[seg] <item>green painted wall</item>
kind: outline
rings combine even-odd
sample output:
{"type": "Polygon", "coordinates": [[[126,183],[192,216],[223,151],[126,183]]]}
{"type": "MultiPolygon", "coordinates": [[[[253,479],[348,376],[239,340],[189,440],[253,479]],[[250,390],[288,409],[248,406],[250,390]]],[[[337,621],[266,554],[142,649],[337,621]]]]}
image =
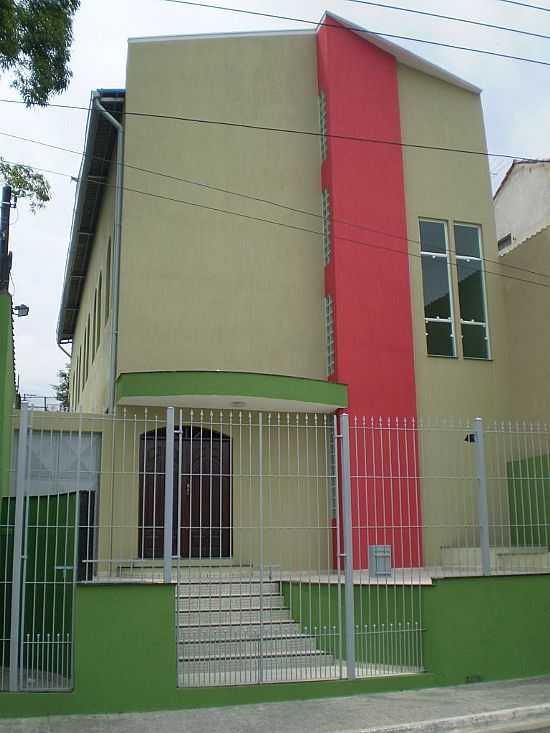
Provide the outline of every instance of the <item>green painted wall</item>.
{"type": "Polygon", "coordinates": [[[486,680],[550,674],[550,575],[441,580],[421,590],[424,629],[424,652],[425,674],[365,680],[311,683],[277,684],[238,688],[176,689],[174,587],[161,585],[81,586],[77,589],[76,658],[76,683],[74,692],[54,694],[1,694],[0,699],[0,717],[29,716],[80,713],[99,713],[191,708],[325,697],[455,684],[481,679],[486,680]]]}
{"type": "Polygon", "coordinates": [[[0,496],[7,495],[9,488],[9,474],[11,449],[12,421],[11,416],[15,398],[14,360],[12,314],[12,303],[11,296],[8,291],[0,292],[0,496]]]}
{"type": "Polygon", "coordinates": [[[525,459],[509,462],[507,466],[509,504],[512,544],[518,546],[540,545],[550,547],[550,455],[536,455],[525,459]]]}
{"type": "MultiPolygon", "coordinates": [[[[48,634],[54,639],[73,635],[72,622],[73,592],[72,594],[72,573],[65,574],[55,568],[73,565],[75,533],[75,494],[44,497],[30,497],[27,506],[28,518],[26,544],[26,561],[24,577],[24,616],[23,637],[46,639],[48,634]]],[[[0,498],[0,638],[4,638],[4,657],[0,645],[0,659],[9,660],[9,649],[12,569],[15,498],[0,498]]],[[[48,665],[52,672],[67,668],[67,661],[57,654],[60,647],[56,648],[56,656],[49,659],[36,649],[32,664],[36,670],[48,665]]]]}
{"type": "MultiPolygon", "coordinates": [[[[422,597],[422,588],[418,586],[381,585],[354,586],[355,655],[357,661],[390,665],[417,666],[415,660],[421,661],[422,597]]],[[[342,659],[345,652],[345,636],[344,589],[334,584],[299,584],[283,583],[283,595],[293,617],[301,626],[304,633],[315,636],[318,648],[333,654],[342,659]],[[340,618],[344,629],[341,640],[338,632],[340,618]]]]}
{"type": "Polygon", "coordinates": [[[287,400],[330,405],[341,407],[347,406],[347,386],[326,381],[277,375],[232,372],[176,371],[149,372],[121,374],[117,379],[116,390],[116,400],[140,397],[151,397],[185,395],[233,395],[287,400]]]}

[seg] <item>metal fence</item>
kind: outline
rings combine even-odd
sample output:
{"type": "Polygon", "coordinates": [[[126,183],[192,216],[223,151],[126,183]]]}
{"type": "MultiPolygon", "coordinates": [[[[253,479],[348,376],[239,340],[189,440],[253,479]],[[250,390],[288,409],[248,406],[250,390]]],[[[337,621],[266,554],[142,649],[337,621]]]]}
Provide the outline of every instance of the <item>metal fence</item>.
{"type": "Polygon", "coordinates": [[[10,478],[0,482],[0,689],[25,690],[71,689],[74,680],[74,596],[76,583],[112,582],[121,585],[137,582],[173,583],[179,686],[193,687],[411,674],[423,670],[422,595],[434,578],[462,575],[550,572],[550,438],[547,426],[501,422],[365,418],[345,415],[134,408],[112,416],[43,413],[24,410],[16,417],[10,478]]]}

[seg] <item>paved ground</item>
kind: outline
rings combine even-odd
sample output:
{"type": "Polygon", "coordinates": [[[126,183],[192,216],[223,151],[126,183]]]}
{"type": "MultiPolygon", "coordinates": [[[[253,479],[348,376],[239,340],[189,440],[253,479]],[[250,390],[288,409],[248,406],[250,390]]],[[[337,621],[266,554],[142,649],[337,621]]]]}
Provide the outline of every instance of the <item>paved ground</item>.
{"type": "Polygon", "coordinates": [[[503,733],[550,730],[550,677],[510,682],[479,684],[463,686],[310,701],[242,706],[174,712],[128,715],[61,717],[21,720],[0,720],[0,733],[128,733],[294,733],[346,733],[392,729],[396,732],[437,733],[448,730],[462,731],[480,730],[503,733]]]}

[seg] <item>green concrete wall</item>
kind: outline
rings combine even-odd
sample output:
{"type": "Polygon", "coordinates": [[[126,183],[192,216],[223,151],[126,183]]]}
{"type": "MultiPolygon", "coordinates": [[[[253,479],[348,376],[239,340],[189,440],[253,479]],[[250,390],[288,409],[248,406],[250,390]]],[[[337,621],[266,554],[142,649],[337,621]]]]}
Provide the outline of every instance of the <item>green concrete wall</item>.
{"type": "Polygon", "coordinates": [[[336,682],[273,684],[230,688],[176,689],[176,665],[174,587],[161,585],[82,586],[77,589],[77,617],[75,633],[76,665],[75,691],[71,693],[0,694],[0,717],[30,716],[79,713],[106,713],[215,706],[325,697],[455,684],[480,680],[492,680],[550,674],[550,632],[547,625],[550,612],[550,576],[503,577],[442,580],[422,589],[422,618],[424,626],[424,661],[427,673],[398,677],[336,682]]]}
{"type": "Polygon", "coordinates": [[[545,546],[550,548],[550,455],[537,455],[521,460],[512,461],[507,464],[508,490],[511,533],[511,543],[516,546],[545,546]]]}
{"type": "Polygon", "coordinates": [[[9,487],[9,476],[11,447],[12,425],[11,417],[15,398],[14,360],[12,314],[12,303],[11,296],[8,291],[0,292],[0,496],[8,495],[9,487]]]}

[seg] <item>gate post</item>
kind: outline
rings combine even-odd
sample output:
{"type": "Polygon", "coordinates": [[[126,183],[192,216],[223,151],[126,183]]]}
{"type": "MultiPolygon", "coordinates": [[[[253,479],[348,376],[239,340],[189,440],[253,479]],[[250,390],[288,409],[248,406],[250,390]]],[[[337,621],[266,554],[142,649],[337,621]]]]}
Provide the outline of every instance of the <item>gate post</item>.
{"type": "MultiPolygon", "coordinates": [[[[174,486],[174,444],[175,426],[174,407],[168,407],[166,414],[165,470],[164,508],[164,583],[172,583],[173,532],[173,516],[174,512],[173,508],[174,486]]],[[[179,516],[178,518],[178,532],[179,530],[179,516]]]]}
{"type": "Polygon", "coordinates": [[[259,447],[258,462],[259,484],[258,488],[259,492],[259,570],[260,592],[259,609],[260,607],[259,622],[258,659],[258,681],[261,685],[263,681],[263,614],[264,588],[263,584],[264,578],[264,508],[263,503],[264,499],[263,452],[263,415],[260,411],[258,415],[259,447]]]}
{"type": "Polygon", "coordinates": [[[343,536],[343,549],[345,585],[345,617],[346,639],[346,666],[348,679],[355,679],[356,674],[355,663],[355,633],[354,610],[353,561],[352,510],[351,491],[350,451],[349,428],[349,418],[348,414],[342,414],[340,418],[341,446],[342,488],[343,536]]]}
{"type": "Polygon", "coordinates": [[[483,418],[476,417],[474,423],[476,468],[479,484],[478,504],[479,508],[480,541],[481,561],[482,575],[487,576],[491,574],[490,557],[489,522],[487,488],[487,475],[485,457],[483,418]]]}
{"type": "Polygon", "coordinates": [[[29,413],[28,404],[23,402],[21,406],[17,458],[17,467],[15,489],[16,494],[13,549],[11,610],[10,647],[9,692],[16,692],[19,688],[19,657],[21,634],[21,602],[23,547],[23,527],[25,519],[25,495],[27,472],[29,413]]]}

